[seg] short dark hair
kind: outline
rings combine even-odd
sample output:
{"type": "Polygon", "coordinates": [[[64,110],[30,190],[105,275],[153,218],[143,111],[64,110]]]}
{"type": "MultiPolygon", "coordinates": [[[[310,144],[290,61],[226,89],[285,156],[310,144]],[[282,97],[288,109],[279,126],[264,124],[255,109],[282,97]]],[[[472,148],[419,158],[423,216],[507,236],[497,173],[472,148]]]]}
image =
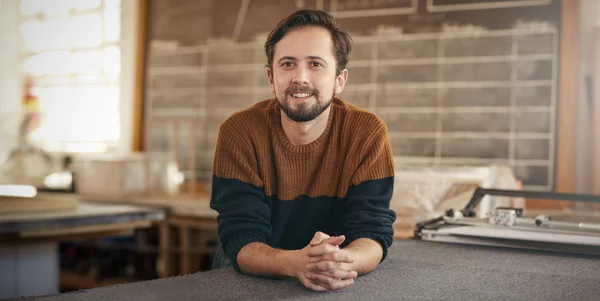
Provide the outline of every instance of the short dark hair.
{"type": "Polygon", "coordinates": [[[348,33],[339,27],[336,20],[331,15],[326,12],[318,10],[299,10],[279,22],[276,27],[269,35],[265,44],[265,50],[268,62],[267,67],[271,69],[273,63],[275,46],[291,29],[306,26],[314,26],[324,28],[330,32],[333,44],[333,51],[337,61],[336,68],[336,75],[339,75],[341,71],[345,69],[348,62],[348,56],[351,50],[351,44],[352,40],[348,33]]]}

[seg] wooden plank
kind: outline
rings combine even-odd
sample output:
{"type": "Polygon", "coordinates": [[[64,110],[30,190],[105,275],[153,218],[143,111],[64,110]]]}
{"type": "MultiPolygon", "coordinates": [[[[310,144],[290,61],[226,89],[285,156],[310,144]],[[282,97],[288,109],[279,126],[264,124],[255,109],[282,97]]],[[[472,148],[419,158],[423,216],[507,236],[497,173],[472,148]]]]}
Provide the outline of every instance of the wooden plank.
{"type": "Polygon", "coordinates": [[[61,194],[53,195],[47,195],[41,194],[34,197],[16,197],[0,196],[0,214],[16,214],[30,212],[30,213],[50,211],[61,211],[65,210],[67,211],[75,209],[78,205],[78,201],[74,196],[61,194]]]}

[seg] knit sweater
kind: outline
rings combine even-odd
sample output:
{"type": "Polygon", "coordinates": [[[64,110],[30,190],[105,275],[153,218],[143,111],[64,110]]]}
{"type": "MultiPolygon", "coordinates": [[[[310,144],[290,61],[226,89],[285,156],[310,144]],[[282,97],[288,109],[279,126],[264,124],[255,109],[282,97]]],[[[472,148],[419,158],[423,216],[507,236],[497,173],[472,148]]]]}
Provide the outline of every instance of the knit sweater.
{"type": "Polygon", "coordinates": [[[346,239],[341,248],[359,238],[369,238],[380,244],[383,250],[383,261],[392,242],[395,213],[389,207],[393,191],[394,166],[392,153],[385,123],[375,115],[349,104],[338,98],[333,99],[325,132],[314,141],[306,145],[292,145],[286,137],[281,124],[281,110],[275,99],[264,100],[248,108],[233,114],[220,124],[213,166],[211,208],[218,212],[218,234],[224,253],[238,272],[237,256],[241,248],[252,242],[260,242],[278,249],[295,250],[304,248],[318,230],[331,235],[345,235],[346,239]]]}

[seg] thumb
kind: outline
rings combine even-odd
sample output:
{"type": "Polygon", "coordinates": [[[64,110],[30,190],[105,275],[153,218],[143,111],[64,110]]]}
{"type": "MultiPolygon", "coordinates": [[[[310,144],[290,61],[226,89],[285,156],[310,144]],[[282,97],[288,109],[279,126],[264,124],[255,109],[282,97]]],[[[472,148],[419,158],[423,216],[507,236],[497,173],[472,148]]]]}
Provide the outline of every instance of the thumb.
{"type": "Polygon", "coordinates": [[[330,236],[320,231],[316,232],[313,238],[310,243],[311,246],[313,246],[321,244],[323,241],[324,240],[330,238],[330,236]]]}
{"type": "Polygon", "coordinates": [[[330,245],[338,246],[342,244],[345,240],[345,236],[343,235],[339,235],[341,236],[330,237],[324,240],[323,243],[332,244],[330,245]]]}

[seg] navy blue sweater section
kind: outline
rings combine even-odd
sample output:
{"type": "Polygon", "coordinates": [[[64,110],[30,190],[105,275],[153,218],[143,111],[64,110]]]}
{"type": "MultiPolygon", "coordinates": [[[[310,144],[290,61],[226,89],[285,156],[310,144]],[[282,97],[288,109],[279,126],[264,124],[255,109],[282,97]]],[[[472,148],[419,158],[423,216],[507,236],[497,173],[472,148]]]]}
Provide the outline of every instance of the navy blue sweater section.
{"type": "Polygon", "coordinates": [[[305,195],[298,196],[292,200],[279,200],[276,195],[266,196],[263,189],[235,179],[224,179],[213,176],[211,203],[211,208],[218,212],[218,235],[224,252],[238,272],[237,256],[240,250],[246,245],[253,242],[261,242],[278,249],[295,250],[304,248],[310,241],[316,232],[320,231],[332,236],[345,234],[346,238],[342,248],[358,238],[369,238],[379,243],[383,250],[383,262],[392,243],[394,231],[392,225],[396,218],[395,212],[389,209],[394,183],[393,177],[383,179],[366,181],[358,185],[349,187],[346,196],[342,198],[327,196],[310,197],[305,195]]]}

